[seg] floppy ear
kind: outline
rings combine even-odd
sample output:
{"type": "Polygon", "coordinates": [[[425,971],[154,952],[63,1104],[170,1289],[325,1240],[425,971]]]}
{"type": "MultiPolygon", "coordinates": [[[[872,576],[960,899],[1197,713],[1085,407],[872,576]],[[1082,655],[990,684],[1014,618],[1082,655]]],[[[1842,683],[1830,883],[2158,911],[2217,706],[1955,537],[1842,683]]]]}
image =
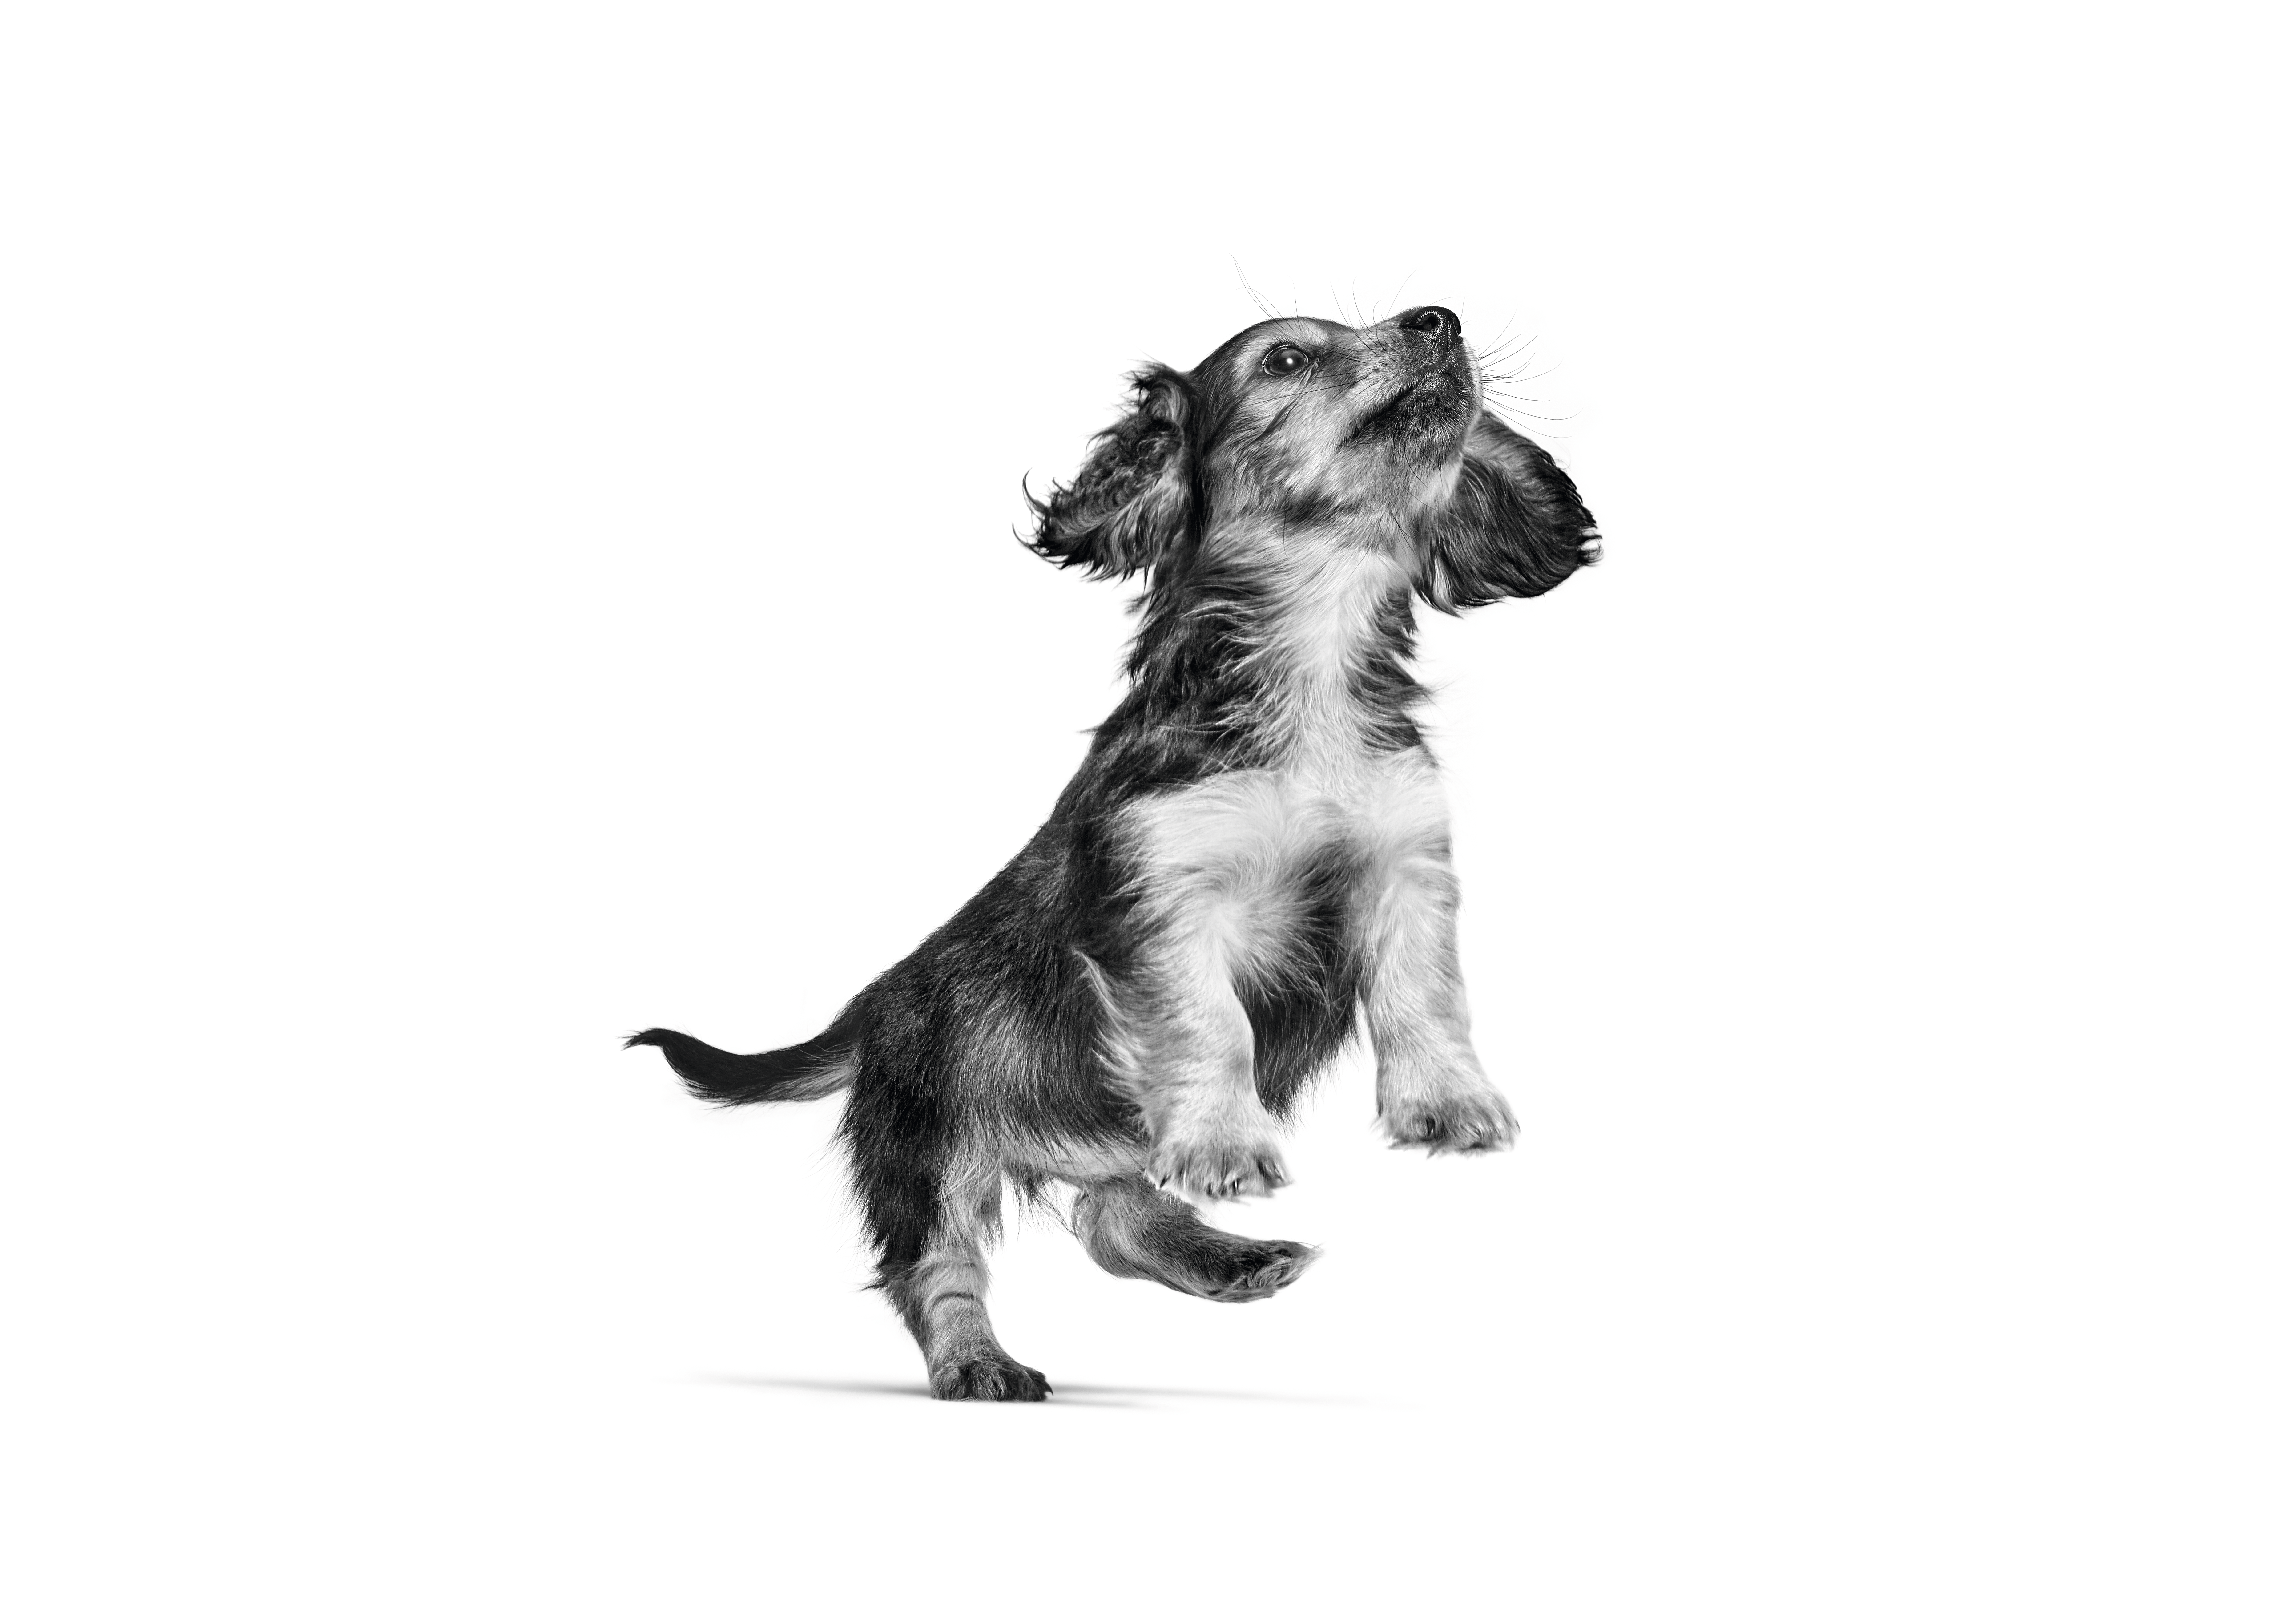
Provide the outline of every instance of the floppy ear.
{"type": "Polygon", "coordinates": [[[1188,530],[1194,500],[1189,420],[1194,403],[1193,383],[1185,374],[1160,365],[1133,374],[1134,409],[1095,438],[1090,456],[1073,483],[1055,487],[1047,501],[1029,498],[1039,519],[1030,547],[1062,567],[1081,566],[1094,578],[1127,577],[1160,562],[1188,530]]]}
{"type": "Polygon", "coordinates": [[[1545,450],[1486,413],[1472,429],[1456,488],[1449,504],[1427,521],[1424,562],[1418,589],[1431,605],[1448,614],[1506,598],[1536,596],[1560,584],[1579,567],[1597,562],[1602,553],[1593,517],[1582,503],[1574,484],[1545,450]]]}

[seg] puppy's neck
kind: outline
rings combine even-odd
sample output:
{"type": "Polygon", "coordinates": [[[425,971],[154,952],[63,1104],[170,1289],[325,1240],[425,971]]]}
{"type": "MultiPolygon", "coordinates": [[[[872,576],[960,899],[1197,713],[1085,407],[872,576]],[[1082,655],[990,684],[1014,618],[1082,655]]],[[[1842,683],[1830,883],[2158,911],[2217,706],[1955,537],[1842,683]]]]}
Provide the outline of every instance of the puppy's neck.
{"type": "Polygon", "coordinates": [[[1394,528],[1350,525],[1308,534],[1285,532],[1253,537],[1234,551],[1267,584],[1260,626],[1261,659],[1281,667],[1291,678],[1306,687],[1322,686],[1338,680],[1377,643],[1394,601],[1410,584],[1402,555],[1403,537],[1394,528]]]}
{"type": "Polygon", "coordinates": [[[1270,585],[1265,619],[1250,659],[1263,668],[1257,718],[1263,739],[1277,756],[1310,770],[1356,759],[1374,750],[1394,723],[1407,719],[1407,704],[1397,709],[1377,678],[1382,668],[1398,674],[1410,652],[1409,578],[1396,539],[1353,527],[1311,536],[1284,535],[1259,561],[1270,585]]]}
{"type": "Polygon", "coordinates": [[[1261,517],[1234,520],[1208,535],[1190,565],[1152,583],[1128,666],[1135,686],[1112,722],[1130,718],[1196,741],[1198,772],[1250,767],[1332,775],[1372,755],[1409,748],[1420,742],[1412,711],[1424,695],[1406,669],[1413,645],[1408,539],[1397,524],[1376,528],[1351,522],[1306,526],[1261,517]]]}

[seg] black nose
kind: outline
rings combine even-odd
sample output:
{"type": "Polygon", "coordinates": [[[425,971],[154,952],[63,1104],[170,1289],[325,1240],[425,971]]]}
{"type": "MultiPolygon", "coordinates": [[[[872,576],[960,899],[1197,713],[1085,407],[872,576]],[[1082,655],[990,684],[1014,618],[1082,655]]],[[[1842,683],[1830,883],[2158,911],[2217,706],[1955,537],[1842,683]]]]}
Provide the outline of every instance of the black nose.
{"type": "Polygon", "coordinates": [[[1453,311],[1443,307],[1427,306],[1406,312],[1397,318],[1399,325],[1406,330],[1428,333],[1442,342],[1455,341],[1462,332],[1460,320],[1453,311]]]}

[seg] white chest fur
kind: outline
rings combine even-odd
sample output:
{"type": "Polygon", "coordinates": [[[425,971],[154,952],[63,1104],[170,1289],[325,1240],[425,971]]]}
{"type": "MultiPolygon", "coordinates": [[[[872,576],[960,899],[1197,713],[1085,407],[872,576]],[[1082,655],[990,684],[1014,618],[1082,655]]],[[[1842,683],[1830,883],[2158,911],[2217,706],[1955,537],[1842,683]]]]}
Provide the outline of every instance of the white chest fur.
{"type": "Polygon", "coordinates": [[[1140,803],[1129,818],[1142,899],[1172,927],[1185,931],[1235,971],[1270,960],[1292,937],[1314,899],[1308,881],[1341,857],[1368,892],[1382,890],[1390,874],[1447,855],[1447,810],[1433,761],[1423,748],[1379,757],[1358,757],[1354,772],[1341,775],[1322,760],[1312,772],[1263,768],[1233,772],[1140,803]]]}
{"type": "Polygon", "coordinates": [[[1350,676],[1375,632],[1377,616],[1404,578],[1392,554],[1365,550],[1284,560],[1277,611],[1251,658],[1268,666],[1264,710],[1251,719],[1275,746],[1274,765],[1234,771],[1140,802],[1127,820],[1144,901],[1236,969],[1244,969],[1279,948],[1313,899],[1307,882],[1338,858],[1375,888],[1386,870],[1447,855],[1447,811],[1433,760],[1424,749],[1374,750],[1350,676]]]}

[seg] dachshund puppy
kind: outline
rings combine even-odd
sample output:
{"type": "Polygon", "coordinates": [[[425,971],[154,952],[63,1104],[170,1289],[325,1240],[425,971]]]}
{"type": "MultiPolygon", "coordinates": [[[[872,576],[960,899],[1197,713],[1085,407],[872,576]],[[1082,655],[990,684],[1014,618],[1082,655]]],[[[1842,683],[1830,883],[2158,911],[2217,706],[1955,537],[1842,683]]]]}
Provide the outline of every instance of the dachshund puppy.
{"type": "Polygon", "coordinates": [[[642,1032],[701,1099],[729,1104],[850,1095],[840,1127],[885,1292],[921,1345],[936,1398],[1042,1400],[1046,1381],[1004,1352],[982,1300],[1006,1182],[1031,1199],[1072,1186],[1071,1227],[1102,1267],[1222,1303],[1265,1299],[1298,1278],[1316,1254],[1307,1245],[1238,1238],[1207,1225],[1190,1202],[1267,1194],[1287,1182],[1279,1130],[1305,1083],[1355,1035],[1359,1008],[1376,1054],[1379,1124],[1395,1145],[1465,1153],[1507,1146],[1517,1121],[1476,1060],[1458,969],[1446,803],[1414,712],[1427,695],[1411,675],[1414,596],[1443,612],[1545,593],[1600,554],[1593,518],[1552,457],[1483,410],[1480,376],[1452,311],[1430,305],[1359,329],[1298,316],[1247,328],[1189,373],[1154,365],[1134,375],[1129,412],[1100,436],[1076,481],[1032,504],[1037,553],[1095,577],[1144,578],[1126,693],[1046,823],[1014,859],[947,923],[854,997],[817,1038],[764,1054],[735,1055],[664,1029],[642,1032]]]}

